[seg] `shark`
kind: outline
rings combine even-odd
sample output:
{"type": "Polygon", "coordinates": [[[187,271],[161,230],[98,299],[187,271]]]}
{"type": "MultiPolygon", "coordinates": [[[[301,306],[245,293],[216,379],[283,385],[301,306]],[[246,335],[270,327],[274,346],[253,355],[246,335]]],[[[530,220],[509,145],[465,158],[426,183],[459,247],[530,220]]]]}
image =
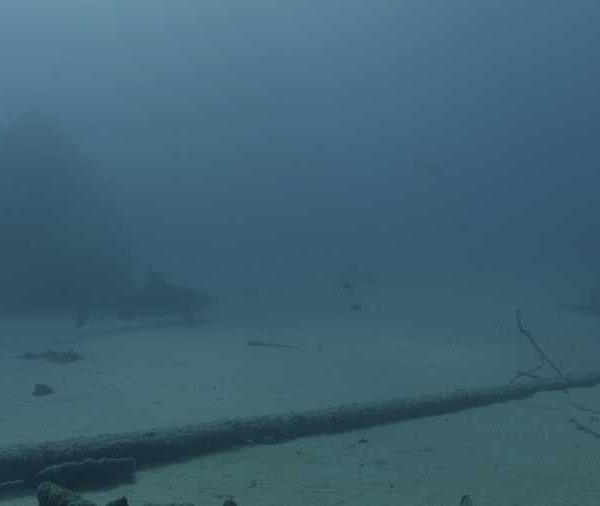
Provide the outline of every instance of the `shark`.
{"type": "MultiPolygon", "coordinates": [[[[119,297],[112,302],[100,308],[100,320],[110,315],[115,317],[119,320],[128,322],[138,318],[153,318],[169,316],[180,316],[184,322],[192,322],[197,312],[202,310],[213,302],[212,297],[193,288],[186,286],[174,284],[167,281],[155,271],[149,271],[146,282],[142,289],[136,292],[119,297]]],[[[76,327],[79,329],[88,323],[92,314],[92,309],[89,305],[77,309],[76,327]]]]}

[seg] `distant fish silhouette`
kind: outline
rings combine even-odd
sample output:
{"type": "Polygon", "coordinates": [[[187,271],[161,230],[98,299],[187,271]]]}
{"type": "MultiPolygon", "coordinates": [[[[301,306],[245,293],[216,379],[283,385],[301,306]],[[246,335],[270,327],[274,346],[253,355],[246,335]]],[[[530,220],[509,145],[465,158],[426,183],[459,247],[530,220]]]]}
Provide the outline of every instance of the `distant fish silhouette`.
{"type": "Polygon", "coordinates": [[[71,350],[64,352],[60,352],[51,350],[47,350],[43,352],[26,352],[19,355],[18,358],[24,360],[44,360],[58,364],[67,364],[83,359],[82,355],[71,349],[71,350]]]}
{"type": "Polygon", "coordinates": [[[54,394],[57,390],[45,384],[36,384],[32,393],[33,396],[40,397],[46,396],[54,394]]]}
{"type": "MultiPolygon", "coordinates": [[[[175,285],[164,280],[160,275],[153,271],[149,271],[147,281],[143,289],[137,293],[118,298],[114,303],[100,307],[100,319],[111,315],[122,321],[130,321],[136,318],[145,317],[158,317],[170,315],[180,315],[184,321],[192,321],[196,312],[208,306],[212,301],[212,297],[187,286],[175,285]]],[[[92,311],[90,307],[82,307],[77,312],[76,324],[77,328],[81,328],[89,321],[92,311]]]]}
{"type": "Polygon", "coordinates": [[[91,315],[91,310],[89,307],[85,306],[86,307],[81,307],[77,310],[76,321],[76,328],[78,329],[84,326],[89,319],[91,315]]]}
{"type": "Polygon", "coordinates": [[[291,349],[298,348],[298,345],[278,343],[270,341],[250,340],[246,342],[246,346],[253,347],[279,348],[282,349],[291,349]]]}
{"type": "Polygon", "coordinates": [[[564,308],[573,312],[578,313],[583,315],[596,316],[600,316],[600,288],[595,288],[591,290],[586,303],[578,304],[567,304],[563,305],[564,308]]]}

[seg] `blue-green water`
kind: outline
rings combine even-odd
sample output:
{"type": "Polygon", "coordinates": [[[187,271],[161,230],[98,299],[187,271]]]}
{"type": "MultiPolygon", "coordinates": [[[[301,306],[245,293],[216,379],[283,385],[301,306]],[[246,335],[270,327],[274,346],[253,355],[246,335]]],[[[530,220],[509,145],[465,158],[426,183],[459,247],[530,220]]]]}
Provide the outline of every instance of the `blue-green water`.
{"type": "MultiPolygon", "coordinates": [[[[509,384],[516,375],[521,382],[598,370],[598,221],[600,82],[598,60],[600,7],[596,2],[386,1],[191,2],[183,1],[26,2],[6,0],[0,8],[0,448],[83,437],[277,414],[509,384]],[[518,327],[517,308],[534,343],[518,327]],[[554,370],[535,345],[558,367],[554,370]]],[[[134,503],[220,504],[231,495],[241,504],[456,504],[468,493],[474,504],[596,504],[600,397],[594,388],[538,395],[534,398],[346,433],[255,446],[152,469],[142,466],[135,484],[89,493],[101,504],[123,493],[134,503]]],[[[2,498],[9,504],[32,503],[28,494],[2,498]]]]}

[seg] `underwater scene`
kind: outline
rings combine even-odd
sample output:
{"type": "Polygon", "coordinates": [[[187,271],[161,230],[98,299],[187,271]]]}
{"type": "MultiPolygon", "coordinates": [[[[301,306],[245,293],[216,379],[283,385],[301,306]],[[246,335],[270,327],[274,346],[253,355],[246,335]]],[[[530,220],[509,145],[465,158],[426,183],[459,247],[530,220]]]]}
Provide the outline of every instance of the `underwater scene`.
{"type": "Polygon", "coordinates": [[[55,0],[1,0],[0,13],[0,506],[103,506],[591,506],[600,503],[600,3],[595,1],[387,0],[55,0]]]}

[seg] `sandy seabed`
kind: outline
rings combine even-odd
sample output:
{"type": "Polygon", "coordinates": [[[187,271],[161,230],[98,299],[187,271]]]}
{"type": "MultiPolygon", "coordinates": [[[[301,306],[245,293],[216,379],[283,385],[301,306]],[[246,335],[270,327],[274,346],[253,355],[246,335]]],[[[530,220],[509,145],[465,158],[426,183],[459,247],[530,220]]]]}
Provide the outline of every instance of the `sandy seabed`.
{"type": "MultiPolygon", "coordinates": [[[[231,418],[335,406],[344,403],[384,400],[463,388],[506,384],[518,370],[535,366],[538,358],[525,339],[516,332],[514,321],[515,303],[523,309],[526,324],[551,356],[567,372],[598,370],[598,321],[566,313],[551,304],[529,304],[506,293],[486,298],[474,291],[399,294],[383,287],[370,287],[360,294],[327,290],[301,289],[280,293],[274,290],[248,297],[226,297],[206,314],[204,320],[190,327],[136,323],[126,328],[116,321],[94,321],[82,332],[75,332],[72,315],[52,317],[5,317],[0,324],[0,401],[0,432],[2,445],[61,439],[77,436],[124,432],[231,418]],[[63,365],[17,358],[20,353],[72,349],[84,355],[81,361],[63,365]],[[32,397],[35,383],[45,383],[58,390],[53,396],[32,397]],[[248,340],[293,345],[290,349],[248,345],[248,340]],[[349,310],[354,303],[361,303],[361,311],[349,310]]],[[[532,399],[331,436],[306,438],[283,444],[251,447],[138,472],[137,483],[85,495],[99,504],[125,494],[132,505],[150,503],[220,504],[231,495],[241,505],[398,505],[458,505],[463,494],[469,494],[478,505],[592,505],[600,499],[600,439],[576,429],[573,419],[600,433],[600,415],[574,408],[565,393],[539,394],[532,399]]],[[[570,399],[600,412],[600,387],[570,392],[570,399]]],[[[5,498],[5,504],[35,504],[33,496],[5,498]]]]}

